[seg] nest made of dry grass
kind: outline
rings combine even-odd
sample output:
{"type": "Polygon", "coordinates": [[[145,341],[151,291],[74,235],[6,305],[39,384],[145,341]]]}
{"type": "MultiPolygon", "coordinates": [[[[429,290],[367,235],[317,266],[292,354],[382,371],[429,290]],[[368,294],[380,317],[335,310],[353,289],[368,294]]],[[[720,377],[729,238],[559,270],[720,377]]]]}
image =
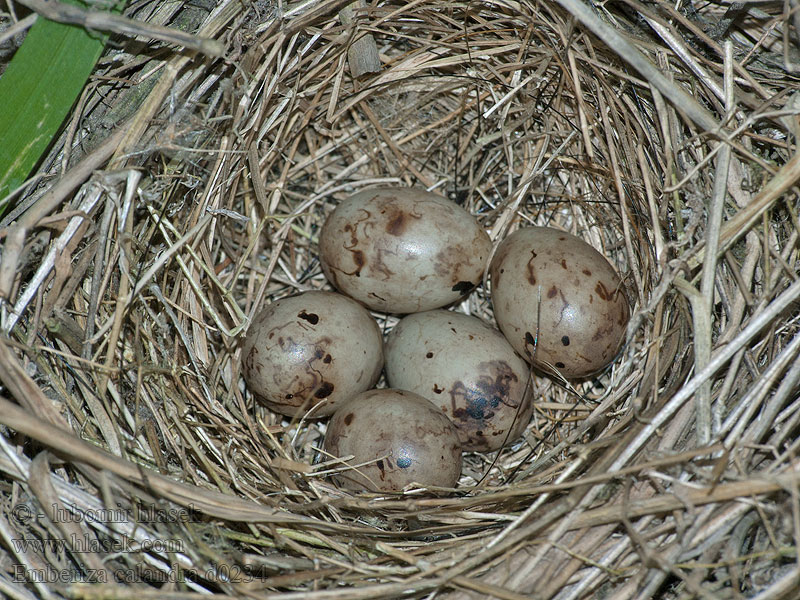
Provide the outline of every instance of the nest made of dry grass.
{"type": "MultiPolygon", "coordinates": [[[[198,598],[209,593],[259,598],[791,598],[799,594],[800,507],[797,484],[798,378],[797,158],[796,39],[792,13],[777,2],[745,6],[620,2],[593,5],[590,17],[621,35],[625,44],[611,43],[565,2],[371,2],[358,8],[354,26],[338,17],[344,2],[238,3],[137,3],[127,15],[160,23],[202,23],[195,33],[224,41],[225,57],[210,58],[119,38],[107,51],[64,133],[41,168],[42,181],[21,192],[2,223],[0,378],[0,486],[0,593],[16,598],[198,598]],[[333,464],[318,457],[325,422],[285,420],[255,403],[239,377],[238,347],[251,318],[263,303],[302,290],[328,288],[316,256],[316,236],[327,212],[349,193],[375,184],[416,185],[437,191],[470,210],[498,243],[511,230],[528,224],[551,225],[573,232],[603,251],[622,273],[634,311],[623,354],[604,374],[577,384],[534,378],[535,414],[522,439],[499,453],[467,455],[458,493],[348,494],[326,481],[333,464]],[[346,50],[366,34],[376,40],[381,70],[352,78],[346,50]],[[661,83],[634,68],[630,46],[658,66],[661,83]]],[[[492,319],[491,301],[484,285],[455,309],[492,319]]],[[[375,314],[387,331],[396,318],[375,314]]]]}

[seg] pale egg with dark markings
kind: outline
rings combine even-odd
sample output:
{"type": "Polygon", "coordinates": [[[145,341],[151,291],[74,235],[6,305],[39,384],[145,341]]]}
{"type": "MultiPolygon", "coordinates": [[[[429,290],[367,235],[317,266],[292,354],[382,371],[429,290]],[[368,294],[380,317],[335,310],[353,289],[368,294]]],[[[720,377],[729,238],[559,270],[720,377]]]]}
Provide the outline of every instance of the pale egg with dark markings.
{"type": "Polygon", "coordinates": [[[352,297],[373,310],[395,313],[412,313],[438,308],[454,302],[469,292],[481,281],[491,250],[491,242],[488,235],[470,213],[442,196],[416,188],[378,188],[359,192],[341,202],[328,216],[319,235],[319,252],[321,264],[326,277],[339,291],[352,297]]]}
{"type": "Polygon", "coordinates": [[[622,346],[630,313],[628,301],[619,276],[607,259],[592,246],[580,238],[554,228],[530,227],[518,230],[507,237],[497,248],[490,267],[491,295],[495,318],[500,328],[515,349],[537,368],[550,373],[556,372],[567,378],[580,378],[596,373],[614,360],[622,346]]]}
{"type": "Polygon", "coordinates": [[[273,301],[256,316],[248,331],[242,349],[242,372],[249,391],[275,412],[294,417],[319,404],[312,417],[330,416],[342,402],[375,385],[383,366],[383,345],[381,332],[376,322],[364,307],[350,298],[337,293],[321,291],[311,291],[273,301]]]}
{"type": "Polygon", "coordinates": [[[413,483],[426,487],[455,487],[461,474],[462,451],[457,432],[453,424],[434,404],[422,397],[409,391],[390,389],[377,389],[361,393],[340,407],[328,423],[324,445],[325,451],[335,457],[346,459],[347,467],[332,477],[335,483],[344,489],[377,491],[399,491],[413,483]]]}
{"type": "Polygon", "coordinates": [[[501,332],[477,317],[444,310],[435,310],[406,316],[390,331],[385,344],[385,371],[389,386],[414,392],[435,403],[456,426],[464,450],[491,451],[515,441],[528,425],[533,409],[528,365],[514,350],[501,332]]]}

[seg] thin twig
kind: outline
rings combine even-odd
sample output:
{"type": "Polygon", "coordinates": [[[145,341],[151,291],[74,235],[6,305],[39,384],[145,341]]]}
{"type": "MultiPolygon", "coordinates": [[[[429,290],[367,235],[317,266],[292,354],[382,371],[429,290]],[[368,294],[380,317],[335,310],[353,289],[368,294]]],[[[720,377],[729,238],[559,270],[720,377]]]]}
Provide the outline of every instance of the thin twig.
{"type": "Polygon", "coordinates": [[[132,19],[111,13],[89,10],[65,3],[52,0],[17,0],[22,4],[45,17],[56,22],[81,26],[89,30],[107,31],[133,37],[140,36],[163,41],[177,45],[212,56],[222,56],[225,47],[217,40],[200,37],[175,29],[132,19]]]}

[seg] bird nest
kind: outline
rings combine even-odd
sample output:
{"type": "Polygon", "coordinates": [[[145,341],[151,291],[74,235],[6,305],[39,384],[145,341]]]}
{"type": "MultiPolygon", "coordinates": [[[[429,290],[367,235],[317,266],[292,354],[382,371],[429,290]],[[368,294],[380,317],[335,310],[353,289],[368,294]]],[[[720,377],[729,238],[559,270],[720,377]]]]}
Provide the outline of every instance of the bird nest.
{"type": "MultiPolygon", "coordinates": [[[[257,598],[788,598],[797,595],[800,506],[798,499],[798,230],[797,86],[793,3],[707,4],[626,1],[605,3],[481,1],[241,3],[135,3],[126,14],[140,21],[188,27],[195,38],[215,38],[225,44],[222,58],[119,37],[108,47],[60,139],[2,221],[0,377],[0,593],[13,598],[200,598],[212,593],[257,598]],[[331,288],[320,270],[316,240],[325,217],[342,198],[376,184],[426,187],[467,208],[497,243],[521,225],[549,225],[578,235],[605,254],[621,274],[633,310],[624,348],[614,364],[593,378],[572,382],[536,374],[531,381],[535,412],[522,438],[497,453],[467,453],[457,491],[448,495],[413,487],[395,495],[340,491],[327,477],[337,466],[319,455],[326,420],[282,418],[255,401],[241,378],[240,345],[252,318],[265,303],[300,291],[331,288]]],[[[489,290],[484,284],[454,309],[493,320],[489,290]]],[[[398,317],[374,313],[386,332],[398,317]]]]}

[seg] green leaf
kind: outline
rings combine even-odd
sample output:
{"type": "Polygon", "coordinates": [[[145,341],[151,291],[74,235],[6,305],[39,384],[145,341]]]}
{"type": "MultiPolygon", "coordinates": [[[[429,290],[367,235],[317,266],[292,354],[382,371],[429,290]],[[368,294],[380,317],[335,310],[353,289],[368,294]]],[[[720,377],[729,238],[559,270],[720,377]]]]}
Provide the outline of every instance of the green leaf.
{"type": "Polygon", "coordinates": [[[79,96],[105,45],[108,35],[97,32],[90,32],[78,26],[66,25],[47,20],[40,16],[29,31],[22,45],[17,51],[0,79],[0,216],[6,211],[7,195],[26,180],[47,150],[79,96]]]}

